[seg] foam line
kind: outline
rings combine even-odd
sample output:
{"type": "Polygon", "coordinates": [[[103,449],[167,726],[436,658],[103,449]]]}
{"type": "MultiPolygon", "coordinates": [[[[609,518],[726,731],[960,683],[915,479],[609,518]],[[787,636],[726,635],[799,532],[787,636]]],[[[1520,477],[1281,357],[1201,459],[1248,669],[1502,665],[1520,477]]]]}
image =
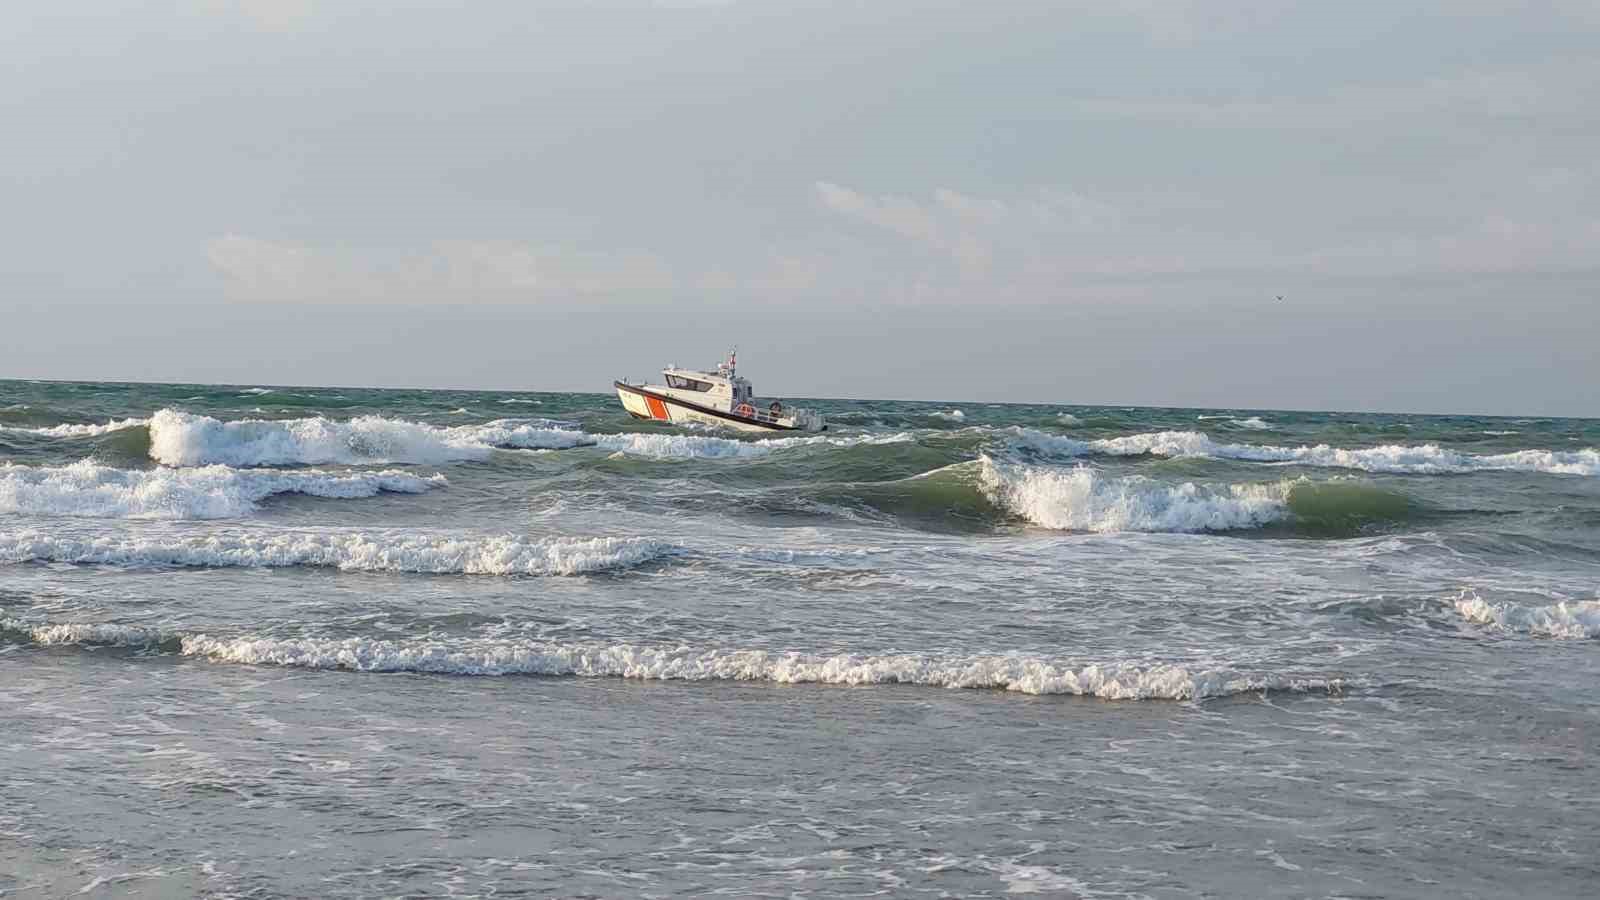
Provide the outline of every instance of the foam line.
{"type": "Polygon", "coordinates": [[[283,638],[178,634],[148,627],[93,624],[31,625],[14,620],[0,620],[0,630],[43,645],[104,644],[119,646],[174,646],[180,653],[224,663],[377,673],[396,672],[470,676],[608,677],[647,680],[768,682],[777,684],[912,685],[952,689],[986,689],[1038,695],[1078,695],[1114,700],[1193,700],[1267,691],[1339,692],[1347,685],[1343,679],[1243,673],[1226,668],[1195,668],[1166,664],[1139,665],[1123,662],[1077,664],[1023,655],[953,655],[913,653],[828,655],[753,649],[719,649],[628,644],[541,643],[510,640],[460,639],[283,638]]]}
{"type": "Polygon", "coordinates": [[[0,564],[36,561],[132,567],[331,568],[345,571],[485,575],[575,575],[629,568],[677,552],[677,548],[655,541],[627,538],[563,538],[525,539],[514,536],[466,537],[387,532],[302,532],[250,529],[209,531],[197,536],[143,535],[137,534],[76,538],[36,529],[0,533],[0,564]]]}
{"type": "Polygon", "coordinates": [[[1592,448],[1570,451],[1531,449],[1491,455],[1478,455],[1429,445],[1391,445],[1358,449],[1339,448],[1328,445],[1289,447],[1218,443],[1203,433],[1188,431],[1138,434],[1086,442],[1015,426],[1009,429],[1013,445],[1033,452],[1072,457],[1089,455],[1186,457],[1297,464],[1320,467],[1346,468],[1376,473],[1419,474],[1453,474],[1486,471],[1514,471],[1594,476],[1600,474],[1600,450],[1592,448]]]}

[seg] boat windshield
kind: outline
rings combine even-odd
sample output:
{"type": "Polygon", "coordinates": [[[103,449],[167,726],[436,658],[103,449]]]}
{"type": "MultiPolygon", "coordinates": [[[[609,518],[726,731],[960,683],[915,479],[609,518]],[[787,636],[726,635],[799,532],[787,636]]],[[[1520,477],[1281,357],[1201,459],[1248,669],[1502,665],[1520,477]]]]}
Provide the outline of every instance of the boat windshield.
{"type": "Polygon", "coordinates": [[[678,389],[691,390],[699,392],[709,392],[713,387],[712,383],[673,374],[666,374],[665,378],[668,387],[678,389]]]}

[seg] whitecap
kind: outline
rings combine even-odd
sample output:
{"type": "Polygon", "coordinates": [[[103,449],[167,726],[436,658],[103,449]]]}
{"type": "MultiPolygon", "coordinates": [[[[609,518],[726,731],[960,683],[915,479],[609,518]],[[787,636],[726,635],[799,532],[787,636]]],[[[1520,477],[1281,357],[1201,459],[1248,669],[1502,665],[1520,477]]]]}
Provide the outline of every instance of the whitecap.
{"type": "Polygon", "coordinates": [[[285,420],[247,420],[225,422],[209,417],[164,408],[152,416],[150,456],[161,464],[180,466],[219,464],[234,466],[392,462],[435,463],[488,457],[491,447],[464,434],[419,423],[365,416],[340,423],[320,417],[285,420]]]}
{"type": "Polygon", "coordinates": [[[162,467],[146,470],[117,469],[86,460],[63,466],[0,465],[0,512],[39,515],[113,518],[176,519],[208,519],[241,517],[256,510],[258,502],[272,495],[291,493],[338,499],[368,498],[381,492],[418,493],[446,483],[443,475],[425,477],[394,470],[371,472],[335,473],[313,470],[287,472],[250,469],[241,470],[219,465],[178,469],[162,467]]]}

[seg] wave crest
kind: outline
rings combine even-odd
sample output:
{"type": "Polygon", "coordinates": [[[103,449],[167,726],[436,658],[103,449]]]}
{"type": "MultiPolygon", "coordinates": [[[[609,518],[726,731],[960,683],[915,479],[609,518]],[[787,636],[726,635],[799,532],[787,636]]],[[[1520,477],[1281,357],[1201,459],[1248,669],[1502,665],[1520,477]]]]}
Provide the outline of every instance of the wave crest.
{"type": "Polygon", "coordinates": [[[0,465],[0,512],[102,518],[199,519],[236,518],[256,511],[258,502],[275,494],[296,493],[327,498],[348,499],[371,497],[381,492],[419,493],[447,483],[443,475],[425,477],[394,470],[334,474],[315,470],[289,472],[232,469],[223,465],[178,469],[127,470],[103,466],[87,460],[63,466],[0,465]]]}
{"type": "Polygon", "coordinates": [[[480,442],[459,439],[450,430],[417,423],[365,415],[342,423],[319,417],[289,420],[245,420],[224,422],[208,417],[164,408],[150,418],[150,458],[170,466],[226,465],[235,467],[250,466],[341,463],[352,464],[384,462],[437,463],[487,457],[490,447],[480,442]]]}
{"type": "Polygon", "coordinates": [[[0,431],[31,434],[45,437],[62,438],[92,437],[139,427],[147,426],[151,420],[139,418],[112,419],[104,424],[63,424],[41,427],[0,426],[0,431]]]}

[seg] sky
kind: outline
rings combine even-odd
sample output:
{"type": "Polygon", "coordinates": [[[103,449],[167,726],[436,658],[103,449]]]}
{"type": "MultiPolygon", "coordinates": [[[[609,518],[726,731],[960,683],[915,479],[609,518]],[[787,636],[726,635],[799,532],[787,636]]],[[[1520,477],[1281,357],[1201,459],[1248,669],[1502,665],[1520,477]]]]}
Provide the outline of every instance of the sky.
{"type": "Polygon", "coordinates": [[[1148,0],[822,3],[773,0],[425,3],[318,0],[21,1],[0,14],[0,377],[606,391],[614,377],[648,378],[668,363],[710,365],[734,345],[759,393],[793,396],[1600,416],[1600,2],[1148,0]]]}

